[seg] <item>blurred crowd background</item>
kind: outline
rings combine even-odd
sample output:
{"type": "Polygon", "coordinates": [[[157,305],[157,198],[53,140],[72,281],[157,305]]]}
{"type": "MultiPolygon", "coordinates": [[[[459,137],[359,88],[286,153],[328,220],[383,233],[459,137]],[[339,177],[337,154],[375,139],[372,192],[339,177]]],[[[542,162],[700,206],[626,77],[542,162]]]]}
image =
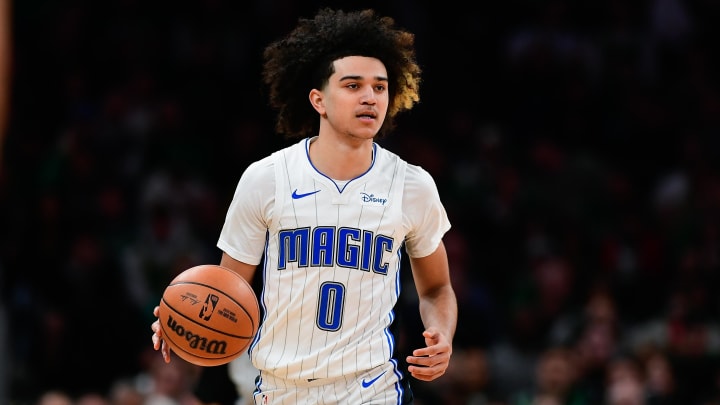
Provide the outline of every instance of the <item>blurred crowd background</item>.
{"type": "MultiPolygon", "coordinates": [[[[274,112],[268,109],[259,74],[262,48],[325,4],[352,9],[373,7],[415,33],[419,61],[425,72],[420,105],[398,119],[398,130],[381,144],[433,174],[453,225],[446,240],[460,311],[452,364],[446,375],[433,383],[413,382],[418,404],[503,405],[720,405],[720,47],[720,2],[713,0],[516,0],[477,2],[392,0],[377,2],[182,0],[14,0],[10,17],[12,56],[10,103],[0,174],[0,403],[16,405],[91,405],[196,404],[193,391],[203,371],[177,360],[165,366],[150,345],[152,311],[166,285],[177,273],[196,264],[217,263],[221,255],[215,244],[237,181],[247,165],[287,143],[272,132],[274,112]],[[169,402],[150,402],[161,395],[169,402]]],[[[414,348],[421,330],[408,271],[398,314],[400,349],[414,348]]]]}

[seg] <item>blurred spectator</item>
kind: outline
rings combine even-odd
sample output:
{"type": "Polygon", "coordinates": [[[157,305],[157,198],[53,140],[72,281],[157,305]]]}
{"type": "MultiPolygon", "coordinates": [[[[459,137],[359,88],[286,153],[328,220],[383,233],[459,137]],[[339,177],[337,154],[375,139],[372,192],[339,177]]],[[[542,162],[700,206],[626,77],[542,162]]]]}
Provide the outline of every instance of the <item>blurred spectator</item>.
{"type": "Polygon", "coordinates": [[[35,405],[74,405],[72,398],[67,394],[63,391],[51,390],[41,394],[35,405]]]}
{"type": "Polygon", "coordinates": [[[534,367],[540,354],[543,344],[537,320],[534,316],[534,309],[531,303],[520,302],[508,315],[508,330],[504,333],[505,339],[499,339],[487,348],[486,356],[491,380],[499,398],[506,398],[517,392],[521,392],[532,386],[534,379],[534,367]]]}
{"type": "Polygon", "coordinates": [[[548,334],[548,345],[563,346],[573,349],[577,377],[577,384],[582,387],[585,397],[591,403],[598,403],[604,395],[606,376],[606,367],[609,361],[623,349],[624,337],[622,322],[618,313],[616,300],[609,286],[605,282],[595,281],[584,296],[582,304],[578,309],[569,309],[565,311],[553,321],[548,334]]]}
{"type": "Polygon", "coordinates": [[[100,394],[96,393],[87,393],[83,394],[77,398],[74,405],[112,405],[109,399],[106,398],[100,394]]]}
{"type": "Polygon", "coordinates": [[[670,360],[664,352],[659,350],[648,353],[640,357],[641,364],[646,381],[646,393],[648,405],[670,405],[691,402],[690,398],[683,397],[678,387],[676,375],[670,360]]]}
{"type": "Polygon", "coordinates": [[[485,352],[481,348],[466,348],[453,350],[453,358],[458,360],[451,362],[444,378],[438,381],[440,388],[438,388],[440,399],[443,403],[463,405],[487,405],[493,401],[500,400],[493,391],[485,352]]]}
{"type": "Polygon", "coordinates": [[[643,373],[636,361],[630,357],[618,357],[607,363],[606,379],[605,402],[606,405],[648,405],[646,398],[646,393],[643,373]]]}
{"type": "Polygon", "coordinates": [[[128,379],[119,379],[111,387],[108,395],[111,405],[144,405],[145,397],[141,391],[128,379]]]}
{"type": "Polygon", "coordinates": [[[589,291],[584,295],[582,304],[579,308],[571,307],[554,318],[548,334],[549,343],[555,345],[571,345],[576,342],[585,327],[592,324],[600,324],[607,325],[612,329],[617,331],[618,338],[622,338],[622,321],[618,313],[617,303],[610,286],[603,282],[597,282],[589,287],[589,291]]]}
{"type": "Polygon", "coordinates": [[[200,371],[199,367],[186,362],[178,358],[175,359],[169,363],[165,363],[161,356],[155,356],[151,361],[149,373],[149,378],[144,405],[203,405],[193,393],[200,371]]]}
{"type": "Polygon", "coordinates": [[[509,405],[534,405],[538,404],[551,405],[590,405],[594,403],[591,397],[586,394],[579,382],[579,370],[577,366],[574,351],[560,346],[547,348],[542,354],[535,367],[535,376],[532,387],[512,394],[509,399],[509,405]]]}

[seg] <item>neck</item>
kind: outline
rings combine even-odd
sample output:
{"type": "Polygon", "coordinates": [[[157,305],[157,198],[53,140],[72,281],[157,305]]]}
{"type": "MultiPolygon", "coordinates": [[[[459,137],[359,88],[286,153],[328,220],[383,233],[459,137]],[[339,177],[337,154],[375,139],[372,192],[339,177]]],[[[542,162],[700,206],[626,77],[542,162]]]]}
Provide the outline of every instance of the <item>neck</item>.
{"type": "Polygon", "coordinates": [[[359,139],[353,142],[344,142],[320,136],[310,143],[309,152],[310,158],[314,166],[321,172],[332,179],[339,180],[349,180],[357,177],[366,172],[371,166],[373,159],[373,139],[359,139]]]}

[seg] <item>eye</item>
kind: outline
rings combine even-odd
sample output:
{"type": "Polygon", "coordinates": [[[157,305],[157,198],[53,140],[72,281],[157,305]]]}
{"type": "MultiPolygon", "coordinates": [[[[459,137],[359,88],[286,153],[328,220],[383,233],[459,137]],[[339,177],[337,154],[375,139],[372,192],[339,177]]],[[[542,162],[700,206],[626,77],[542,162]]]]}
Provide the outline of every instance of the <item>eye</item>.
{"type": "Polygon", "coordinates": [[[359,87],[357,83],[350,83],[345,86],[348,88],[353,89],[357,89],[359,87]]]}
{"type": "Polygon", "coordinates": [[[375,90],[378,92],[382,92],[386,90],[386,86],[383,84],[379,84],[375,86],[375,90]]]}

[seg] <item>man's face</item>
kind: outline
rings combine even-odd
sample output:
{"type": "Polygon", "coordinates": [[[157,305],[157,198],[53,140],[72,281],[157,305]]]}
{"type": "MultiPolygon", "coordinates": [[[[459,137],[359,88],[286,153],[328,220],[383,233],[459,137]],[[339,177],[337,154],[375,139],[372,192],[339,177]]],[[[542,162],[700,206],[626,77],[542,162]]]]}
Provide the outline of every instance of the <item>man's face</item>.
{"type": "Polygon", "coordinates": [[[334,67],[335,71],[330,77],[327,84],[321,91],[321,97],[320,108],[315,107],[321,115],[326,118],[333,132],[339,135],[344,135],[364,139],[372,139],[379,131],[387,114],[389,99],[387,70],[382,62],[375,58],[359,56],[349,56],[334,61],[334,67]]]}

